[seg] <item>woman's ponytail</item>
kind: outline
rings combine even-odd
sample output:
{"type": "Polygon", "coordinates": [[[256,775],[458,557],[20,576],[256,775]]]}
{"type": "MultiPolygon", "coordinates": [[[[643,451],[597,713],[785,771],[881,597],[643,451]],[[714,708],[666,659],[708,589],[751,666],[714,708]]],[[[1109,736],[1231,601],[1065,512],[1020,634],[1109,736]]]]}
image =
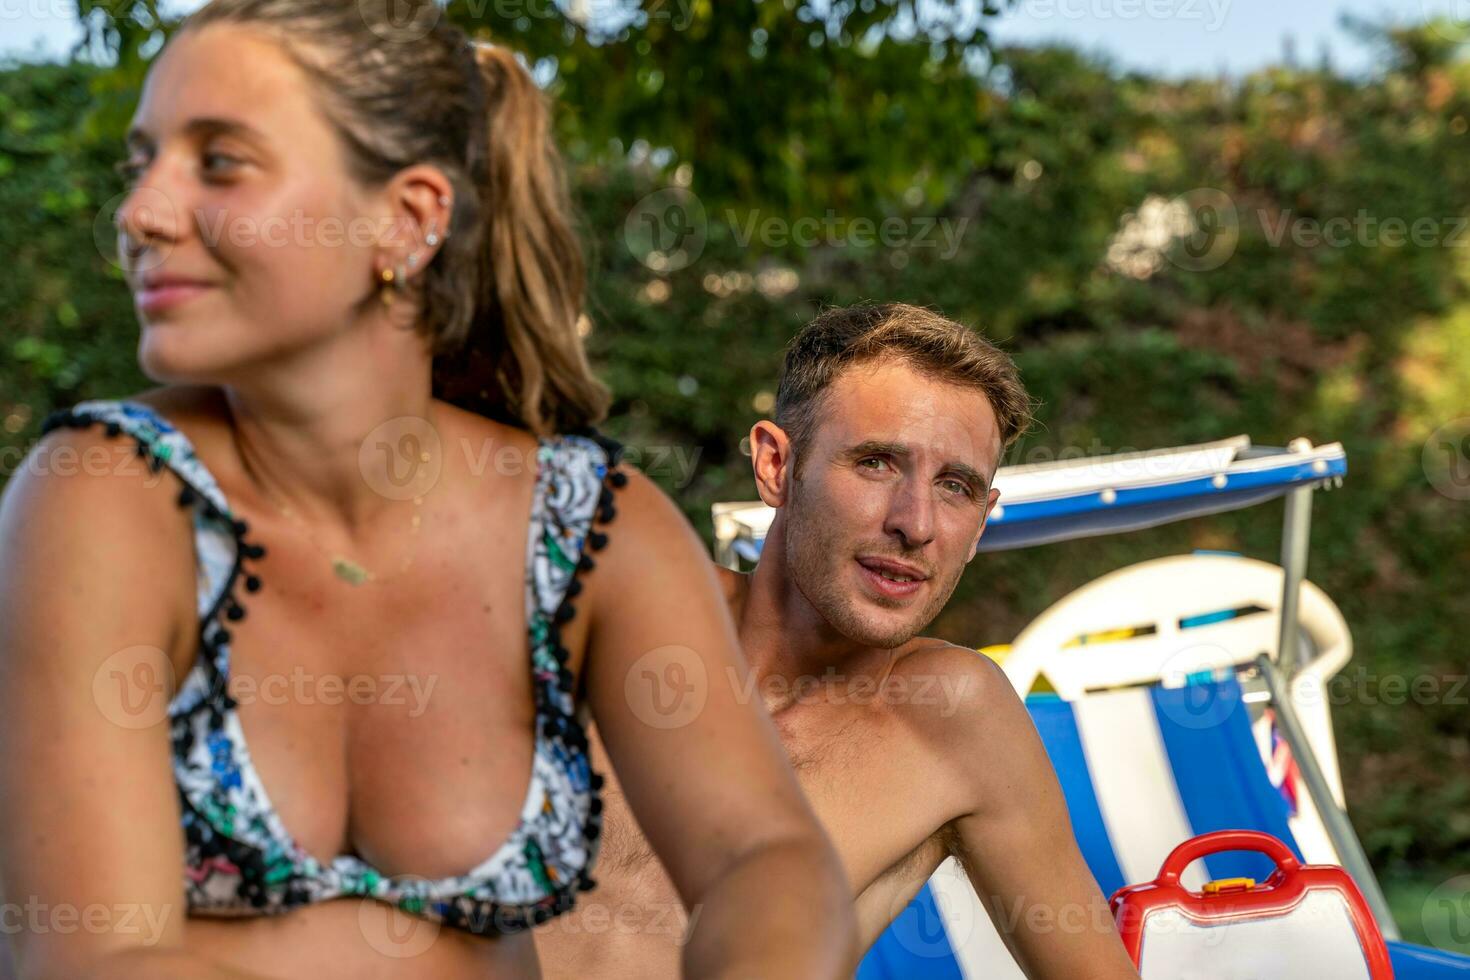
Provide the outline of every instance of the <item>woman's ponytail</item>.
{"type": "Polygon", "coordinates": [[[478,290],[462,347],[437,359],[435,372],[445,398],[484,415],[507,416],[540,434],[583,429],[604,419],[610,399],[607,389],[591,372],[582,343],[585,261],[570,219],[571,208],[562,162],[553,139],[546,96],[507,48],[478,42],[472,46],[482,96],[483,124],[471,127],[467,171],[476,188],[480,229],[476,258],[478,290]]]}

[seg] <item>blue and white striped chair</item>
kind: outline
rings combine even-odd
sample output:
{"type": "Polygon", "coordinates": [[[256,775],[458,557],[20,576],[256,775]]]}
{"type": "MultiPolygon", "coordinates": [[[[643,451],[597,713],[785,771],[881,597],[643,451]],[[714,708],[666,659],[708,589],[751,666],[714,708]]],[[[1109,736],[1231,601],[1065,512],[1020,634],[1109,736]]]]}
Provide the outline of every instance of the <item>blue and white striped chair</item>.
{"type": "MultiPolygon", "coordinates": [[[[1099,675],[1074,646],[1051,663],[1005,664],[1013,681],[1050,669],[1067,699],[1054,694],[1030,695],[1026,702],[1062,786],[1079,846],[1105,897],[1124,885],[1152,880],[1171,849],[1191,837],[1217,830],[1254,829],[1278,837],[1303,859],[1295,827],[1307,835],[1310,863],[1335,863],[1314,812],[1294,814],[1269,776],[1235,668],[1274,648],[1273,595],[1280,596],[1280,569],[1234,556],[1202,555],[1146,563],[1103,578],[1055,604],[1018,638],[1017,647],[1040,640],[1060,648],[1059,637],[1075,636],[1089,629],[1052,629],[1075,611],[1098,633],[1133,626],[1144,611],[1156,617],[1126,651],[1102,646],[1091,652],[1124,665],[1126,687],[1099,690],[1099,675]],[[1265,607],[1255,623],[1171,603],[1162,593],[1205,595],[1220,610],[1265,607]],[[1161,665],[1179,666],[1178,650],[1213,651],[1165,687],[1161,665]],[[1178,589],[1143,588],[1151,576],[1180,584],[1178,589]],[[1190,578],[1204,573],[1212,588],[1201,593],[1189,587],[1190,578]],[[1097,621],[1100,610],[1122,619],[1097,621]]],[[[948,860],[865,956],[858,979],[1025,980],[957,863],[948,860]]],[[[1351,652],[1337,649],[1340,614],[1309,582],[1303,586],[1305,641],[1334,672],[1351,652]]],[[[1470,979],[1470,958],[1390,941],[1396,975],[1404,980],[1470,979]]],[[[1264,855],[1229,852],[1211,855],[1185,873],[1182,883],[1196,891],[1208,880],[1241,877],[1266,879],[1272,864],[1264,855]]],[[[1331,727],[1324,710],[1319,723],[1331,727]]]]}

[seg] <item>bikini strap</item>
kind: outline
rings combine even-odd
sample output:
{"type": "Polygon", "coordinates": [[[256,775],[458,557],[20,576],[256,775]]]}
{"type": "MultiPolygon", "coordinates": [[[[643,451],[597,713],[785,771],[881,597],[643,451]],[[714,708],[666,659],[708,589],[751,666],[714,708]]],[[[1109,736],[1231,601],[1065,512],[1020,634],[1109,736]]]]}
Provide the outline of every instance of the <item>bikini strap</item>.
{"type": "Polygon", "coordinates": [[[149,405],[129,400],[91,400],[51,413],[42,424],[43,434],[57,428],[83,429],[99,424],[110,439],[124,434],[135,442],[137,455],[154,475],[167,468],[178,481],[177,504],[191,511],[196,557],[196,599],[201,641],[207,654],[200,657],[207,674],[202,687],[191,674],[174,700],[183,711],[208,694],[227,696],[229,625],[244,617],[245,609],[236,596],[236,582],[241,582],[248,593],[261,589],[261,578],[244,566],[265,556],[265,548],[247,540],[248,525],[232,513],[217,481],[198,457],[188,437],[149,405]]]}
{"type": "MultiPolygon", "coordinates": [[[[576,710],[575,680],[567,664],[570,653],[562,643],[561,628],[576,615],[575,601],[583,587],[579,577],[597,565],[591,553],[601,551],[609,543],[605,527],[616,515],[614,490],[627,485],[627,475],[615,469],[623,451],[623,445],[591,428],[579,432],[541,438],[538,447],[538,472],[529,527],[526,610],[531,629],[534,673],[537,677],[537,705],[544,721],[564,731],[558,719],[570,719],[576,710]]],[[[578,725],[574,733],[567,732],[570,741],[586,746],[578,725]]]]}

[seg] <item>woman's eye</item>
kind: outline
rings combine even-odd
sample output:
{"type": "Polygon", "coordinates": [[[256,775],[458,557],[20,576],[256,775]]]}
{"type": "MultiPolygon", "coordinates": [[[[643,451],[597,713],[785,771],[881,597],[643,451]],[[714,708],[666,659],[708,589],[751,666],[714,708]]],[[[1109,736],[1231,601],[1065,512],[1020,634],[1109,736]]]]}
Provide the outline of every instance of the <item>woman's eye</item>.
{"type": "MultiPolygon", "coordinates": [[[[129,158],[115,162],[113,168],[126,183],[133,184],[149,166],[147,161],[129,158]]],[[[214,152],[207,152],[202,155],[206,173],[215,174],[226,171],[242,162],[237,158],[226,154],[214,152]]]]}

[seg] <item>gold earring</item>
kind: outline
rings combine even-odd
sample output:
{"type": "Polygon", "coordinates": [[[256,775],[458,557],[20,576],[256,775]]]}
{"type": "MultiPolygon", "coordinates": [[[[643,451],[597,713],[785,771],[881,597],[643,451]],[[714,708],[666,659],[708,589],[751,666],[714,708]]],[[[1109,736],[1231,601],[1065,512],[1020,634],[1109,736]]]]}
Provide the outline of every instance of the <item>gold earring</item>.
{"type": "Polygon", "coordinates": [[[385,308],[392,306],[395,280],[394,268],[386,267],[380,270],[379,276],[381,284],[380,289],[380,299],[385,308]]]}

